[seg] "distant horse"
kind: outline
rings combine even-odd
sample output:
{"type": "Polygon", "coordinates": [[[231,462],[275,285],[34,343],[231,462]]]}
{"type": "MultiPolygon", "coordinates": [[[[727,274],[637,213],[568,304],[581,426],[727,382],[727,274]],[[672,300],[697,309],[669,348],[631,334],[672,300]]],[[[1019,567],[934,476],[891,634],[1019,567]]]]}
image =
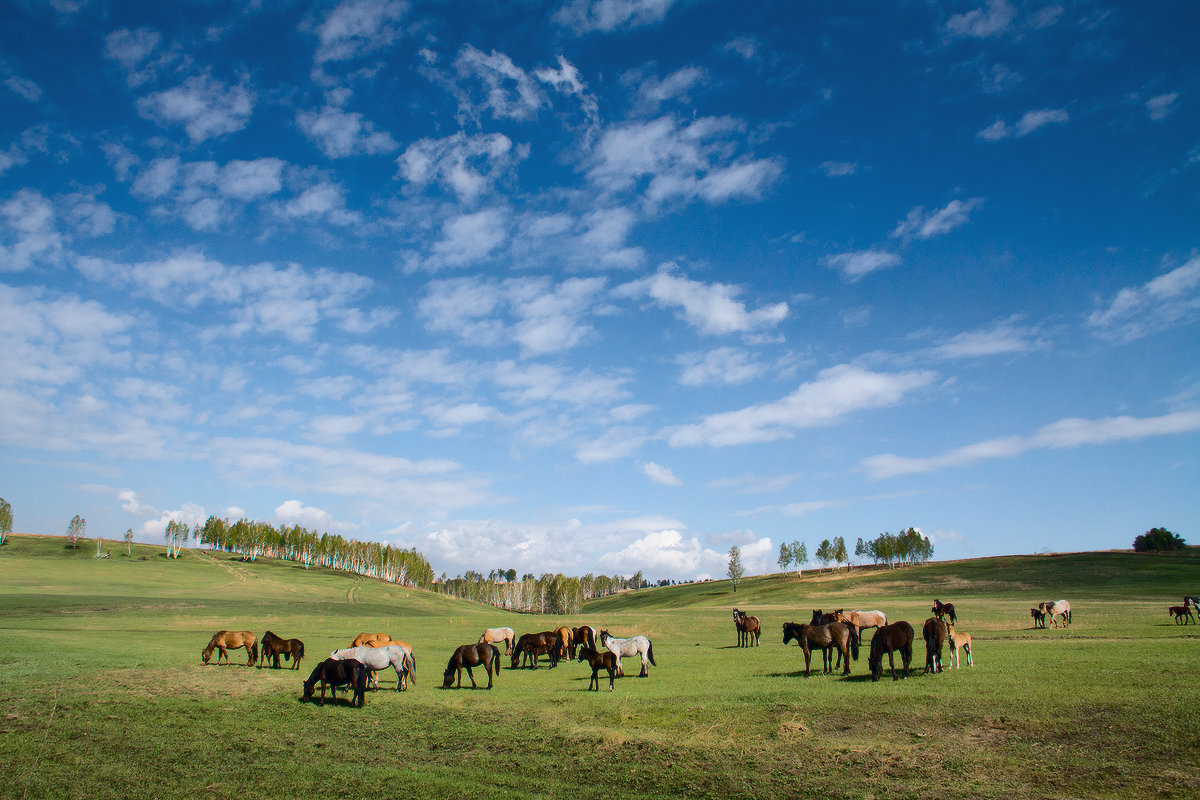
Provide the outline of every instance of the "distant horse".
{"type": "Polygon", "coordinates": [[[380,646],[385,645],[391,642],[391,638],[389,634],[385,633],[364,633],[359,634],[353,641],[351,647],[370,646],[380,646]]]}
{"type": "Polygon", "coordinates": [[[758,618],[744,613],[735,608],[733,612],[733,618],[738,636],[738,647],[758,646],[760,631],[760,622],[758,618]]]}
{"type": "Polygon", "coordinates": [[[515,642],[515,634],[512,628],[506,627],[486,629],[477,642],[480,644],[491,644],[503,641],[505,644],[505,654],[509,653],[515,642]]]}
{"type": "Polygon", "coordinates": [[[1040,607],[1038,608],[1031,608],[1030,613],[1035,628],[1046,628],[1046,611],[1040,607]]]}
{"type": "Polygon", "coordinates": [[[857,637],[861,639],[861,631],[867,628],[878,628],[887,624],[887,615],[878,610],[868,611],[852,610],[848,612],[842,609],[834,611],[834,621],[846,624],[854,628],[857,637]]]}
{"type": "Polygon", "coordinates": [[[373,673],[389,667],[393,668],[397,676],[397,691],[406,690],[410,679],[415,686],[415,664],[409,651],[395,644],[382,647],[362,646],[336,650],[329,657],[333,660],[355,660],[365,665],[372,674],[367,677],[376,689],[378,685],[373,673]]]}
{"type": "Polygon", "coordinates": [[[582,626],[577,628],[572,629],[573,638],[577,646],[586,646],[596,650],[599,631],[595,627],[589,626],[582,626]]]}
{"type": "Polygon", "coordinates": [[[925,642],[926,654],[924,674],[931,672],[938,673],[943,671],[941,660],[942,648],[947,642],[949,637],[948,624],[939,618],[931,617],[925,621],[923,628],[923,638],[925,642]]]}
{"type": "Polygon", "coordinates": [[[954,625],[950,623],[949,628],[950,660],[952,668],[961,668],[961,663],[959,657],[959,653],[960,649],[965,651],[968,666],[973,666],[972,645],[971,634],[956,630],[954,625]]]}
{"type": "Polygon", "coordinates": [[[615,638],[606,630],[602,630],[600,634],[600,641],[608,650],[615,654],[617,661],[618,676],[623,675],[620,658],[637,655],[641,657],[641,671],[638,677],[648,677],[648,665],[657,666],[653,653],[652,643],[647,637],[639,635],[627,638],[615,638]]]}
{"type": "Polygon", "coordinates": [[[942,603],[935,598],[931,611],[939,620],[948,615],[951,623],[957,622],[956,612],[953,603],[942,603]]]}
{"type": "Polygon", "coordinates": [[[523,634],[518,640],[511,653],[511,670],[531,663],[532,669],[537,669],[539,656],[547,654],[550,658],[550,668],[557,666],[561,644],[561,638],[554,630],[545,632],[523,634]]]}
{"type": "Polygon", "coordinates": [[[594,684],[595,690],[599,692],[599,672],[602,668],[607,671],[610,683],[610,693],[614,689],[614,680],[619,668],[616,655],[610,651],[601,653],[585,645],[580,647],[577,661],[588,661],[592,669],[592,673],[589,683],[588,689],[591,690],[594,684]]]}
{"type": "Polygon", "coordinates": [[[478,688],[473,676],[472,668],[482,665],[488,677],[487,690],[493,687],[493,672],[498,676],[501,666],[499,649],[494,645],[486,642],[459,646],[449,660],[444,672],[443,689],[451,689],[456,673],[458,682],[457,688],[461,688],[461,674],[463,667],[467,670],[473,689],[478,688]]]}
{"type": "Polygon", "coordinates": [[[280,669],[279,655],[283,655],[286,660],[291,659],[293,663],[291,668],[298,670],[301,661],[304,656],[304,643],[298,639],[284,639],[278,636],[271,631],[266,631],[261,640],[261,657],[259,661],[259,669],[268,658],[273,660],[274,669],[280,669]]]}
{"type": "Polygon", "coordinates": [[[823,659],[822,674],[831,674],[834,670],[831,648],[835,648],[839,655],[839,662],[845,665],[842,675],[850,675],[849,662],[852,654],[856,661],[858,657],[859,641],[851,627],[842,623],[830,623],[822,625],[800,624],[790,622],[783,625],[785,646],[793,639],[797,639],[805,657],[805,677],[810,676],[811,658],[811,651],[817,649],[822,651],[823,659]]]}
{"type": "Polygon", "coordinates": [[[885,653],[888,657],[893,679],[897,679],[894,663],[894,651],[900,651],[904,673],[904,677],[908,677],[912,653],[913,640],[915,635],[912,627],[907,621],[898,621],[877,629],[872,639],[870,653],[868,661],[873,681],[878,681],[883,673],[882,660],[885,653]]]}
{"type": "Polygon", "coordinates": [[[553,631],[560,638],[558,660],[574,658],[575,648],[575,642],[572,628],[564,626],[560,626],[553,631]]]}
{"type": "Polygon", "coordinates": [[[214,649],[219,651],[217,664],[220,665],[222,657],[229,664],[228,650],[245,647],[249,658],[246,666],[253,666],[258,659],[258,648],[256,636],[250,631],[233,631],[221,630],[212,636],[209,643],[202,651],[202,664],[208,664],[214,649]]]}
{"type": "Polygon", "coordinates": [[[1187,607],[1189,606],[1200,611],[1200,597],[1184,595],[1184,606],[1187,607]]]}
{"type": "Polygon", "coordinates": [[[340,686],[348,686],[353,692],[352,705],[362,708],[364,704],[368,669],[364,664],[353,659],[339,660],[330,658],[318,664],[304,683],[303,701],[312,700],[316,683],[321,682],[321,697],[319,704],[324,705],[326,686],[330,686],[333,702],[337,702],[336,689],[340,686]]]}
{"type": "Polygon", "coordinates": [[[1060,623],[1065,627],[1069,627],[1072,620],[1071,606],[1069,602],[1065,600],[1049,601],[1040,603],[1038,608],[1046,613],[1052,626],[1058,628],[1060,623]]]}
{"type": "Polygon", "coordinates": [[[814,609],[812,612],[812,617],[809,624],[814,625],[823,625],[842,621],[837,618],[837,613],[825,613],[820,609],[814,609]]]}
{"type": "Polygon", "coordinates": [[[1169,606],[1168,613],[1174,617],[1176,624],[1187,624],[1189,619],[1194,623],[1197,621],[1193,615],[1189,606],[1169,606]]]}

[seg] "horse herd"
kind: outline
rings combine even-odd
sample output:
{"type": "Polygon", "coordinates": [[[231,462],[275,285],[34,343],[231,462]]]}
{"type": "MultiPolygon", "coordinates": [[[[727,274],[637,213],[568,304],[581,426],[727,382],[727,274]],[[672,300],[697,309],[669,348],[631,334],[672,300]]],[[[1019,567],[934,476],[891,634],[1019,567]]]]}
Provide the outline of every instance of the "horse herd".
{"type": "MultiPolygon", "coordinates": [[[[513,669],[529,666],[536,671],[541,656],[547,656],[552,669],[564,658],[589,663],[592,673],[588,688],[599,690],[599,671],[607,672],[611,692],[616,678],[624,676],[621,657],[639,657],[641,661],[640,677],[649,677],[649,665],[657,666],[651,641],[645,635],[619,638],[590,626],[574,628],[563,626],[553,630],[516,636],[513,630],[507,627],[486,629],[476,643],[459,646],[450,657],[443,675],[442,689],[461,688],[462,671],[466,669],[472,688],[478,688],[473,675],[473,668],[482,666],[488,679],[486,689],[491,689],[501,667],[501,656],[497,643],[503,642],[513,669]]],[[[397,691],[406,691],[410,684],[415,685],[416,660],[411,646],[385,633],[360,633],[349,647],[337,650],[315,667],[303,685],[303,701],[313,700],[318,684],[321,692],[318,702],[323,706],[327,689],[335,703],[339,687],[352,691],[351,706],[363,707],[367,686],[378,687],[375,672],[392,668],[397,675],[397,691]]],[[[208,665],[214,650],[218,651],[217,664],[229,662],[228,651],[245,648],[248,658],[247,666],[268,664],[279,670],[281,654],[297,671],[304,654],[304,643],[298,639],[285,639],[268,630],[260,639],[253,632],[221,630],[214,634],[202,652],[202,663],[208,665]]]]}

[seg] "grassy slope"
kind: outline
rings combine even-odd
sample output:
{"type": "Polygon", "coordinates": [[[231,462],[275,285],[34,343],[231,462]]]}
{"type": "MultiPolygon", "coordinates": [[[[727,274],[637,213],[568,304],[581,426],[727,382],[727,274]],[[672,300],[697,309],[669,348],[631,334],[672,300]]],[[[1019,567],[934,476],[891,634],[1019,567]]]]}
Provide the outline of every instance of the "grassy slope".
{"type": "Polygon", "coordinates": [[[135,545],[133,558],[91,559],[89,544],[70,552],[58,538],[15,537],[0,558],[0,797],[247,797],[360,794],[354,787],[384,780],[394,794],[417,797],[459,796],[481,781],[498,793],[547,798],[610,782],[616,795],[794,797],[800,790],[828,797],[930,797],[948,792],[960,797],[1187,797],[1200,795],[1196,681],[1197,628],[1171,625],[1164,608],[1200,588],[1200,552],[1157,556],[1111,553],[991,559],[851,576],[746,579],[733,594],[725,581],[639,592],[592,602],[572,621],[505,613],[419,591],[271,561],[243,565],[226,554],[188,553],[176,563],[161,557],[162,548],[135,545]],[[779,623],[807,619],[810,607],[871,607],[920,624],[934,596],[957,603],[963,626],[977,637],[975,668],[949,674],[870,683],[864,652],[849,679],[803,675],[799,650],[780,646],[779,623]],[[386,677],[362,710],[297,703],[302,673],[200,665],[199,650],[217,628],[244,628],[304,638],[310,655],[302,674],[321,656],[364,630],[385,630],[409,640],[418,652],[418,686],[401,696],[386,677]],[[554,670],[504,670],[492,692],[438,691],[441,668],[454,645],[474,640],[482,628],[506,623],[520,632],[545,629],[563,621],[651,635],[659,664],[648,680],[621,679],[615,693],[588,693],[586,667],[567,663],[554,670]],[[1027,608],[1038,600],[1064,597],[1076,607],[1076,623],[1067,631],[1030,631],[1027,608]],[[745,607],[763,619],[762,647],[737,651],[728,610],[745,607]]]}

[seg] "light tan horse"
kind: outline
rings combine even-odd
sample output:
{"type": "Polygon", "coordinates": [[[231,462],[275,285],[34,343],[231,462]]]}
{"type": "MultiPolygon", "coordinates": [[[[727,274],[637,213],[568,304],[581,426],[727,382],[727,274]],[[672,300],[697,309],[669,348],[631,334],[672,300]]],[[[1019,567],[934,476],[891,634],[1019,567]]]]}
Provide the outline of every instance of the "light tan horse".
{"type": "Polygon", "coordinates": [[[961,664],[959,656],[959,650],[961,649],[965,651],[968,666],[973,666],[972,643],[971,634],[956,630],[954,623],[949,623],[950,664],[952,668],[960,668],[961,664]]]}
{"type": "Polygon", "coordinates": [[[485,630],[478,640],[477,644],[493,644],[503,641],[506,646],[505,653],[508,654],[515,642],[515,633],[513,629],[509,627],[499,627],[485,630]]]}
{"type": "Polygon", "coordinates": [[[377,647],[384,646],[392,641],[390,635],[386,633],[360,633],[353,641],[351,647],[368,646],[377,647]]]}
{"type": "Polygon", "coordinates": [[[245,647],[249,658],[247,666],[253,666],[258,659],[257,637],[251,631],[233,631],[221,630],[212,636],[209,643],[202,651],[202,664],[208,664],[214,649],[219,651],[217,664],[220,664],[223,657],[228,664],[229,662],[227,650],[245,647]]]}
{"type": "Polygon", "coordinates": [[[854,628],[859,639],[861,640],[861,631],[866,628],[879,628],[888,624],[887,615],[878,610],[866,611],[837,609],[834,613],[835,622],[841,622],[854,628]]]}

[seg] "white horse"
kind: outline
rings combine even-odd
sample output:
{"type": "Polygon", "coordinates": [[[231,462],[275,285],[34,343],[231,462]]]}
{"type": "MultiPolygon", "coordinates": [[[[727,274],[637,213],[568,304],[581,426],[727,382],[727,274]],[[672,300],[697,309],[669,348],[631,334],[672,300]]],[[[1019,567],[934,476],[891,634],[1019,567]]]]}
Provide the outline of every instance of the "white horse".
{"type": "Polygon", "coordinates": [[[1039,604],[1039,609],[1045,611],[1050,618],[1050,622],[1054,627],[1058,627],[1060,623],[1056,616],[1061,619],[1061,624],[1065,627],[1069,627],[1072,620],[1071,606],[1069,602],[1065,600],[1051,602],[1047,601],[1039,604]]]}
{"type": "Polygon", "coordinates": [[[379,688],[374,672],[392,667],[398,676],[397,691],[405,690],[409,680],[415,685],[415,660],[410,649],[394,643],[383,647],[360,646],[336,650],[329,657],[334,660],[357,660],[366,666],[370,671],[370,681],[373,688],[379,688]]]}
{"type": "Polygon", "coordinates": [[[623,671],[620,660],[622,656],[640,656],[642,665],[639,677],[648,677],[648,664],[657,666],[653,653],[652,644],[648,638],[640,635],[628,638],[616,638],[611,636],[607,630],[601,630],[600,635],[600,642],[617,657],[617,666],[618,676],[623,676],[623,671]]]}
{"type": "Polygon", "coordinates": [[[509,652],[515,641],[515,633],[513,629],[508,627],[486,629],[479,639],[477,644],[491,644],[504,641],[506,646],[505,653],[509,652]]]}

